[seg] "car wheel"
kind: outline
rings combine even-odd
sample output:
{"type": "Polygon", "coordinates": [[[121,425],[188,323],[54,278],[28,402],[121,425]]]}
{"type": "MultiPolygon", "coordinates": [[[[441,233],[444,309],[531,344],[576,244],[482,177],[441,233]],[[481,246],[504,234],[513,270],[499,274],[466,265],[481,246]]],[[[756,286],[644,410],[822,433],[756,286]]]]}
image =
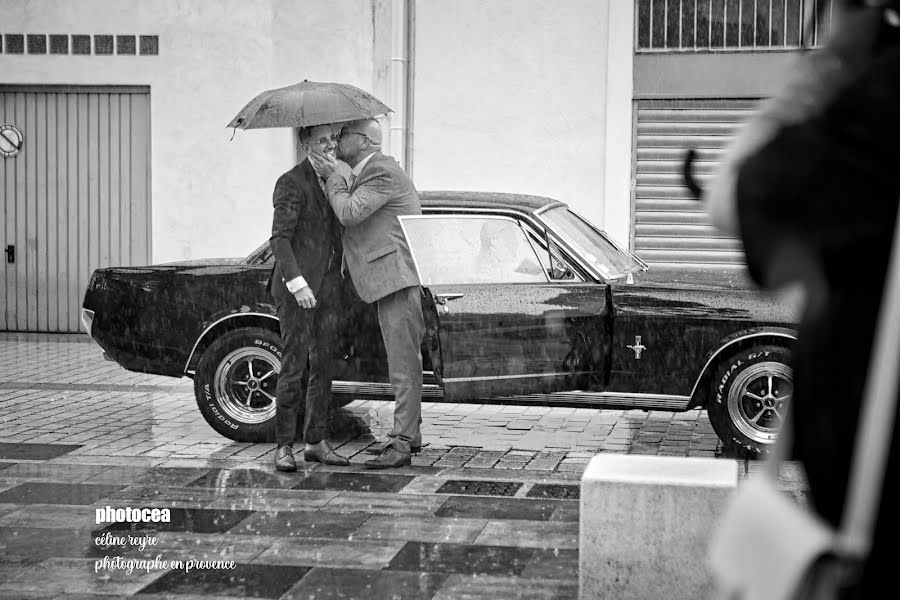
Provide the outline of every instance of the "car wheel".
{"type": "Polygon", "coordinates": [[[707,407],[711,424],[727,450],[758,456],[769,452],[777,437],[793,393],[793,374],[790,365],[790,350],[774,345],[753,345],[733,354],[720,365],[714,377],[712,395],[707,407]]]}
{"type": "Polygon", "coordinates": [[[283,350],[280,335],[264,328],[245,328],[231,331],[221,336],[210,345],[202,355],[195,377],[195,396],[201,412],[208,423],[219,433],[233,440],[243,442],[261,442],[274,441],[275,397],[283,350]]]}

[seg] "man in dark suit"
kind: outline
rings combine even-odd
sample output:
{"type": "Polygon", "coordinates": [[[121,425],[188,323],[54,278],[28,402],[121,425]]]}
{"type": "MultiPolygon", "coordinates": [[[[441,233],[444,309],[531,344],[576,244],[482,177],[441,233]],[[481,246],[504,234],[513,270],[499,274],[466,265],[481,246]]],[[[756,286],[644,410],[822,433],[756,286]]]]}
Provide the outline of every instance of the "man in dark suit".
{"type": "Polygon", "coordinates": [[[364,302],[377,304],[378,318],[387,356],[390,380],[395,397],[393,439],[385,445],[378,457],[365,463],[368,468],[392,468],[411,464],[412,447],[421,445],[420,422],[421,418],[422,370],[421,344],[424,333],[420,280],[408,245],[398,219],[399,215],[421,215],[420,200],[413,184],[393,158],[380,153],[382,134],[378,121],[368,119],[351,122],[342,128],[336,155],[353,169],[348,182],[338,173],[336,159],[327,155],[314,154],[311,159],[316,168],[326,179],[328,197],[335,214],[344,227],[343,244],[346,269],[359,296],[364,302]]]}
{"type": "MultiPolygon", "coordinates": [[[[333,349],[337,339],[337,324],[340,312],[341,280],[340,270],[341,256],[340,225],[331,210],[324,192],[324,179],[317,174],[309,160],[305,160],[278,178],[273,195],[274,210],[271,247],[276,260],[269,285],[277,307],[284,350],[276,391],[276,470],[296,471],[292,449],[300,416],[306,414],[303,430],[305,460],[334,465],[348,465],[349,461],[333,451],[326,439],[331,394],[333,349]],[[303,384],[308,376],[308,387],[303,384]]],[[[300,140],[305,153],[333,154],[337,140],[330,124],[301,129],[300,140]]]]}

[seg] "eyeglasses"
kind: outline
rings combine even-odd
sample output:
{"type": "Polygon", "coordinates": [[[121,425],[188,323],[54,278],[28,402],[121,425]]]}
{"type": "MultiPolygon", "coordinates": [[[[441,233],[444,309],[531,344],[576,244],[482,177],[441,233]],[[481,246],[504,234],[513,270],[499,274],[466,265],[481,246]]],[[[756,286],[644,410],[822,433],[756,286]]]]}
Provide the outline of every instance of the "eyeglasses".
{"type": "Polygon", "coordinates": [[[326,145],[330,142],[338,142],[340,138],[340,134],[333,134],[326,137],[322,137],[314,141],[322,146],[326,145]]]}

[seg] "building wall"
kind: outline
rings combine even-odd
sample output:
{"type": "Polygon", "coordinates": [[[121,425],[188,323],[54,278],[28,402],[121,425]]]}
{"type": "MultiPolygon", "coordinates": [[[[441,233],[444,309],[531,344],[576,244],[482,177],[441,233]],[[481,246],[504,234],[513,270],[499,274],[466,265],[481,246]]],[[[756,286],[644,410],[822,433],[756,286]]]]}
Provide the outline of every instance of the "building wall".
{"type": "Polygon", "coordinates": [[[386,56],[376,56],[375,30],[384,22],[383,0],[152,0],[0,0],[1,33],[46,34],[126,34],[159,36],[159,56],[0,55],[0,84],[150,85],[151,91],[151,168],[152,254],[153,262],[246,254],[269,237],[271,225],[271,194],[277,176],[295,164],[294,137],[289,129],[238,131],[234,136],[225,126],[250,99],[264,89],[292,84],[304,79],[347,82],[366,89],[384,89],[386,56]]]}
{"type": "MultiPolygon", "coordinates": [[[[398,110],[403,98],[392,98],[391,74],[396,45],[392,5],[407,0],[157,0],[148,3],[137,0],[0,0],[1,33],[134,34],[159,35],[159,56],[0,55],[0,84],[62,84],[149,85],[151,89],[152,256],[154,262],[245,254],[268,237],[271,214],[271,192],[275,179],[295,162],[296,148],[289,129],[239,131],[235,134],[224,126],[257,92],[306,79],[344,81],[369,90],[398,110]]],[[[420,189],[462,189],[523,192],[560,198],[626,244],[631,230],[632,81],[634,9],[631,0],[544,2],[540,0],[453,0],[410,0],[416,4],[413,177],[420,189]]]]}
{"type": "Polygon", "coordinates": [[[716,53],[660,53],[636,55],[634,61],[634,95],[635,99],[716,98],[761,98],[770,96],[783,86],[790,76],[798,52],[786,51],[716,53]]]}
{"type": "Polygon", "coordinates": [[[458,0],[451,2],[420,0],[416,3],[414,131],[414,179],[419,189],[452,189],[526,193],[553,197],[566,202],[596,224],[611,226],[617,238],[626,244],[630,214],[631,67],[633,55],[630,32],[610,31],[610,17],[633,24],[633,4],[628,0],[570,0],[550,3],[543,0],[458,0]]]}
{"type": "Polygon", "coordinates": [[[608,26],[606,133],[605,140],[606,146],[603,226],[610,235],[627,248],[632,237],[633,223],[632,197],[633,181],[632,159],[634,140],[633,111],[634,36],[635,13],[633,0],[608,0],[609,7],[608,26]]]}

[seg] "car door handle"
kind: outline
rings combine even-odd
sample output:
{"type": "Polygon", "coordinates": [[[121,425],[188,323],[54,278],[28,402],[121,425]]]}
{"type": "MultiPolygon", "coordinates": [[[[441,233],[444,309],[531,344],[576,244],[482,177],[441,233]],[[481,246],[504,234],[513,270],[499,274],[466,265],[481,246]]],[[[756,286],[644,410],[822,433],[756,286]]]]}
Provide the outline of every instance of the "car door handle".
{"type": "Polygon", "coordinates": [[[445,305],[448,301],[457,299],[462,297],[466,294],[460,293],[440,293],[435,295],[435,300],[437,304],[445,305]]]}

